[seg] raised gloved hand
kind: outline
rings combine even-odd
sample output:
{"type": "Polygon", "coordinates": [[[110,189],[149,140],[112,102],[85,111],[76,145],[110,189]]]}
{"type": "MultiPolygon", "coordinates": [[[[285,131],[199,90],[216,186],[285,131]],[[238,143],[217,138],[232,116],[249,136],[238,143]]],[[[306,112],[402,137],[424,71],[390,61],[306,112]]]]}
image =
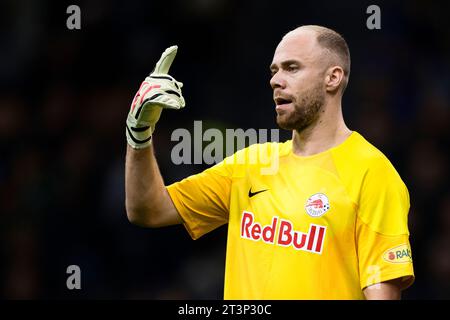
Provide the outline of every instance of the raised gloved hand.
{"type": "Polygon", "coordinates": [[[155,126],[160,117],[163,108],[172,109],[179,109],[185,107],[185,101],[182,95],[181,89],[183,84],[175,80],[172,76],[168,75],[168,72],[177,52],[178,46],[171,46],[164,51],[156,65],[154,71],[143,81],[132,102],[126,123],[126,135],[128,144],[135,149],[141,149],[150,146],[155,126]]]}

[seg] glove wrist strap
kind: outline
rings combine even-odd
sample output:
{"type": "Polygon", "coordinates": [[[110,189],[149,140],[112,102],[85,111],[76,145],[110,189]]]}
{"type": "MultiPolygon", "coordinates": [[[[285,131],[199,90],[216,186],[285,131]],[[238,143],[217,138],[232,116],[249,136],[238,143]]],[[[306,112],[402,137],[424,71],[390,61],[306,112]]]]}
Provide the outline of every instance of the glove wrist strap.
{"type": "Polygon", "coordinates": [[[152,131],[153,131],[151,127],[139,127],[141,128],[130,127],[127,123],[126,128],[126,135],[127,141],[130,146],[135,149],[142,149],[147,147],[151,145],[152,141],[152,131]]]}

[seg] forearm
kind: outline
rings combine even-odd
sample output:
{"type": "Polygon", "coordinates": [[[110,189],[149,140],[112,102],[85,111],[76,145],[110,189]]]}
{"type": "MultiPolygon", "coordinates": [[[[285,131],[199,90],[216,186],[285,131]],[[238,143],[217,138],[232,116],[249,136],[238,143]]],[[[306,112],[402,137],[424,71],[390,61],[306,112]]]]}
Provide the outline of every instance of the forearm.
{"type": "Polygon", "coordinates": [[[166,194],[166,190],[154,155],[153,146],[139,150],[135,150],[128,145],[127,150],[125,170],[125,181],[126,207],[128,219],[132,222],[139,225],[151,225],[152,215],[161,210],[160,206],[162,202],[161,200],[166,194]]]}

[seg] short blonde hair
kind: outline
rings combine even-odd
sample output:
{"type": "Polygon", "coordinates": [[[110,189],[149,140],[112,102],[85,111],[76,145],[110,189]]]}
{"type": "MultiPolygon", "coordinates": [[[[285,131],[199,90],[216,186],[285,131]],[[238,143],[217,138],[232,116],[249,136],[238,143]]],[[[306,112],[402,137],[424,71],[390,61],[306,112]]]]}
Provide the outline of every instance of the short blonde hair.
{"type": "Polygon", "coordinates": [[[341,94],[345,91],[349,80],[351,60],[350,59],[350,52],[347,44],[345,40],[342,35],[333,30],[326,27],[315,25],[304,25],[296,29],[302,28],[309,29],[315,31],[317,35],[317,41],[320,46],[330,52],[332,56],[337,57],[336,61],[330,60],[330,66],[332,62],[333,63],[338,63],[342,68],[344,72],[344,76],[341,87],[342,89],[341,94]]]}

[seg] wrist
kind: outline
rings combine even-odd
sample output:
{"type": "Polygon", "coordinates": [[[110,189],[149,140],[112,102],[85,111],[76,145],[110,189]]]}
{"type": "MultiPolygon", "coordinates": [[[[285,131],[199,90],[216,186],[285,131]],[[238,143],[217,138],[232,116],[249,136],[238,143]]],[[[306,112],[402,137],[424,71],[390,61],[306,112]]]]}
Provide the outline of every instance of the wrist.
{"type": "Polygon", "coordinates": [[[140,127],[142,128],[130,127],[127,123],[126,128],[126,133],[127,143],[134,149],[141,149],[146,148],[150,146],[152,142],[152,131],[151,127],[140,127]]]}

